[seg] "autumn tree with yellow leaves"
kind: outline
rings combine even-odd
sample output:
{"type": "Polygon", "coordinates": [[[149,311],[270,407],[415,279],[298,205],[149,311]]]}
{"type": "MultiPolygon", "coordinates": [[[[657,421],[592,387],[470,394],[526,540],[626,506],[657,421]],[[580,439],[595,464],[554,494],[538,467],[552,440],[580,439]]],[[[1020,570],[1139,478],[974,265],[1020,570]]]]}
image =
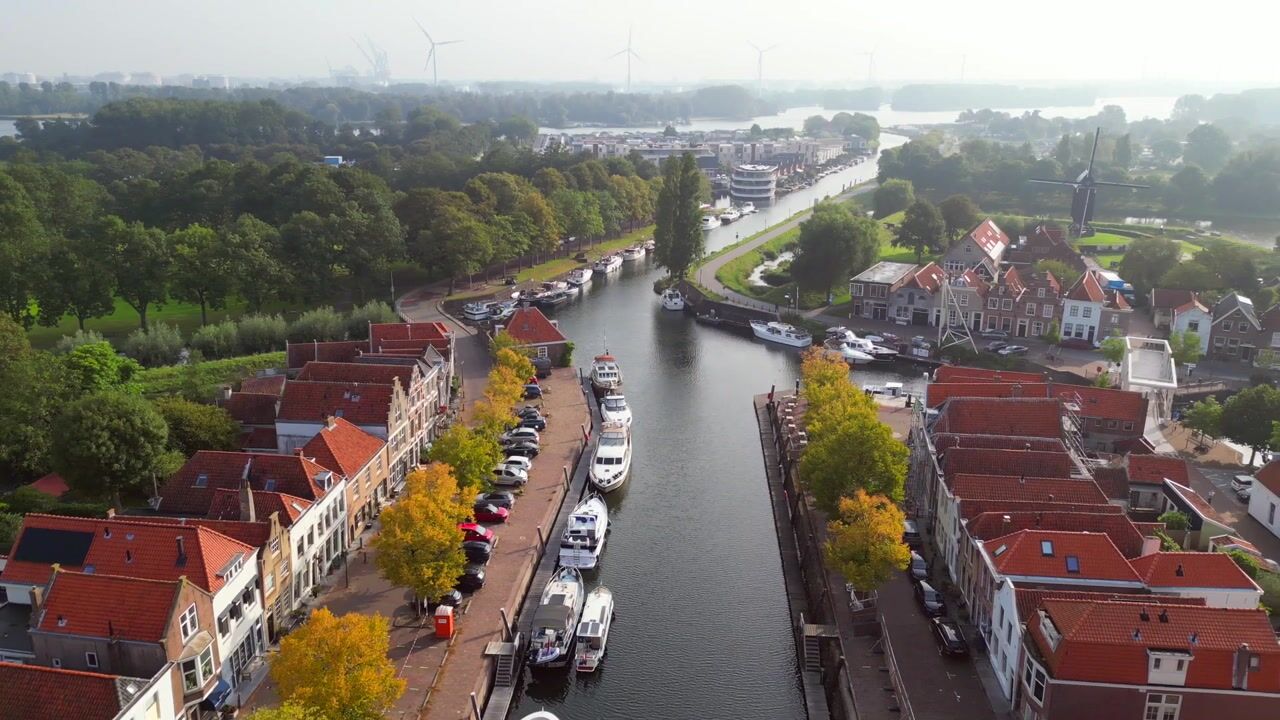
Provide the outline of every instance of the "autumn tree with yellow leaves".
{"type": "Polygon", "coordinates": [[[492,468],[503,459],[502,451],[496,439],[460,424],[454,424],[434,440],[427,456],[432,463],[439,463],[449,466],[458,486],[471,491],[477,491],[485,487],[490,480],[492,468]]]}
{"type": "Polygon", "coordinates": [[[382,512],[381,531],[373,542],[376,552],[376,562],[383,575],[394,584],[410,588],[420,598],[435,600],[452,589],[465,568],[466,560],[461,545],[463,535],[456,525],[470,519],[470,508],[459,495],[459,487],[450,466],[434,463],[411,473],[407,478],[405,496],[382,512]]]}
{"type": "Polygon", "coordinates": [[[893,573],[906,568],[911,553],[902,540],[904,514],[891,499],[881,495],[872,495],[858,488],[851,497],[840,498],[836,518],[828,522],[828,538],[825,549],[826,561],[859,590],[873,590],[892,577],[893,573]]]}
{"type": "Polygon", "coordinates": [[[389,622],[384,616],[350,613],[337,617],[326,608],[320,608],[302,626],[281,640],[280,651],[271,662],[270,673],[286,706],[296,706],[300,710],[276,717],[354,720],[374,720],[384,717],[405,690],[405,681],[396,677],[396,670],[389,658],[389,622]]]}

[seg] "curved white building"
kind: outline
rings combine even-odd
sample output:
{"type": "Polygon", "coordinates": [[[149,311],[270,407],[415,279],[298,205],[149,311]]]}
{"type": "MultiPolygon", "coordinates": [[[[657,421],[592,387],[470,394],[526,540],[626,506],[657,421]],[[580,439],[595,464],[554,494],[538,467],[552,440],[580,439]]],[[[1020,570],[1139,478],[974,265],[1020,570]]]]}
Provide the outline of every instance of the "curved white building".
{"type": "Polygon", "coordinates": [[[733,169],[730,181],[730,193],[732,200],[739,203],[748,201],[757,204],[771,204],[775,197],[777,167],[772,165],[754,164],[745,164],[737,166],[733,169]]]}

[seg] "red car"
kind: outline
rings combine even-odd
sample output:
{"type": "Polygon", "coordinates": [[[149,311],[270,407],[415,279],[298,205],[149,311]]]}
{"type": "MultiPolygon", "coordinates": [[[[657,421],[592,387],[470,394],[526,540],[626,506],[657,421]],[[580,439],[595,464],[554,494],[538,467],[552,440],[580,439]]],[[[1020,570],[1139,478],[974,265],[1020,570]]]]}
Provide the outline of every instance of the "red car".
{"type": "Polygon", "coordinates": [[[469,523],[465,522],[458,524],[458,528],[464,532],[464,542],[469,541],[481,540],[493,544],[495,536],[493,531],[475,523],[469,523]]]}
{"type": "Polygon", "coordinates": [[[477,523],[505,523],[509,517],[509,510],[486,502],[482,502],[473,505],[473,515],[477,523]]]}

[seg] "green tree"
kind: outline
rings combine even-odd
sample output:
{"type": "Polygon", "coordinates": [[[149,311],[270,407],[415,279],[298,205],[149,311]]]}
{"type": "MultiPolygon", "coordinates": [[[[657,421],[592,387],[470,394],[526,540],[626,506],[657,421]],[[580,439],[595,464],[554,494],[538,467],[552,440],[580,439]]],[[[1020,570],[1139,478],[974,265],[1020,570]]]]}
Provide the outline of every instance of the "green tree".
{"type": "Polygon", "coordinates": [[[37,318],[32,301],[44,272],[41,264],[46,253],[45,231],[39,221],[36,209],[24,188],[0,169],[0,302],[8,316],[25,328],[29,328],[37,318]]]}
{"type": "Polygon", "coordinates": [[[1034,266],[1035,272],[1047,272],[1053,275],[1060,283],[1064,289],[1072,286],[1079,279],[1081,272],[1063,261],[1050,259],[1046,259],[1037,262],[1034,266]]]}
{"type": "Polygon", "coordinates": [[[663,179],[656,206],[656,226],[654,235],[657,263],[667,269],[670,277],[676,279],[683,278],[692,264],[702,256],[706,239],[700,228],[699,195],[701,191],[702,178],[691,153],[684,153],[679,159],[673,158],[663,164],[663,179]]]}
{"type": "Polygon", "coordinates": [[[1210,174],[1218,172],[1226,165],[1232,150],[1232,142],[1228,135],[1219,126],[1209,123],[1197,125],[1187,136],[1183,154],[1184,163],[1198,165],[1210,174]]]}
{"type": "Polygon", "coordinates": [[[1189,527],[1190,519],[1186,514],[1179,511],[1169,511],[1160,515],[1157,519],[1158,522],[1164,523],[1168,530],[1177,531],[1184,531],[1189,527]]]}
{"type": "Polygon", "coordinates": [[[80,330],[84,330],[86,320],[110,314],[114,309],[114,273],[109,261],[108,248],[97,239],[86,234],[67,238],[58,238],[52,243],[45,261],[45,277],[34,292],[39,308],[39,324],[47,326],[56,326],[65,315],[69,314],[76,318],[80,330]]]}
{"type": "Polygon", "coordinates": [[[454,424],[433,442],[429,455],[431,461],[445,464],[451,467],[458,485],[469,491],[483,489],[491,478],[491,470],[502,458],[501,448],[496,440],[476,432],[460,424],[454,424]]]}
{"type": "Polygon", "coordinates": [[[1198,165],[1188,164],[1179,169],[1170,179],[1164,191],[1164,204],[1171,209],[1194,208],[1201,208],[1208,207],[1212,201],[1210,180],[1207,174],[1198,165]]]}
{"type": "Polygon", "coordinates": [[[114,392],[100,392],[83,397],[67,406],[56,421],[51,450],[53,469],[63,477],[71,488],[87,496],[109,499],[117,509],[122,508],[121,493],[148,487],[164,468],[168,431],[163,418],[143,398],[114,392]]]}
{"type": "Polygon", "coordinates": [[[411,589],[418,598],[434,601],[452,589],[465,567],[466,559],[461,546],[462,533],[456,525],[469,519],[471,510],[460,500],[458,485],[447,465],[435,463],[412,473],[406,479],[407,494],[384,511],[381,517],[381,530],[374,542],[378,567],[385,577],[393,583],[411,589]]]}
{"type": "Polygon", "coordinates": [[[825,200],[814,207],[812,215],[801,224],[797,251],[791,266],[791,273],[803,288],[819,290],[829,293],[835,284],[846,282],[851,272],[859,272],[873,263],[879,252],[879,239],[878,228],[874,221],[854,215],[846,204],[825,200]]]}
{"type": "Polygon", "coordinates": [[[152,405],[164,420],[169,432],[168,440],[170,448],[188,457],[202,450],[231,451],[239,449],[240,427],[222,407],[195,402],[181,397],[167,396],[152,400],[152,405]]]}
{"type": "Polygon", "coordinates": [[[1061,332],[1058,321],[1054,320],[1049,325],[1046,331],[1042,336],[1043,340],[1051,345],[1058,345],[1061,341],[1061,332]]]}
{"type": "Polygon", "coordinates": [[[1223,406],[1212,396],[1192,405],[1183,416],[1181,421],[1183,425],[1190,429],[1211,437],[1217,437],[1222,435],[1223,406]]]}
{"type": "Polygon", "coordinates": [[[327,720],[324,716],[317,711],[293,702],[287,702],[277,707],[263,708],[254,711],[246,717],[246,720],[327,720]]]}
{"type": "Polygon", "coordinates": [[[877,219],[886,217],[900,211],[904,211],[915,202],[915,194],[913,185],[909,180],[899,179],[890,179],[880,184],[873,195],[873,201],[874,215],[877,219]]]}
{"type": "Polygon", "coordinates": [[[911,249],[915,255],[918,264],[926,252],[941,252],[944,248],[943,240],[945,225],[942,217],[937,208],[927,201],[920,200],[913,203],[907,209],[903,220],[897,229],[893,242],[895,246],[911,249]]]}
{"type": "Polygon", "coordinates": [[[1256,557],[1238,549],[1233,549],[1226,552],[1243,572],[1248,575],[1251,579],[1257,580],[1262,569],[1261,565],[1256,557]]]}
{"type": "Polygon", "coordinates": [[[1222,419],[1222,434],[1233,441],[1251,448],[1251,454],[1248,464],[1252,465],[1258,451],[1269,449],[1272,445],[1272,429],[1275,422],[1280,420],[1280,391],[1269,385],[1257,385],[1241,391],[1230,397],[1223,406],[1222,419]]]}
{"type": "Polygon", "coordinates": [[[175,298],[198,304],[201,310],[201,326],[208,323],[208,308],[218,309],[224,307],[228,295],[232,289],[236,274],[233,265],[233,258],[225,239],[211,229],[198,224],[174,232],[170,237],[173,260],[171,280],[172,293],[175,298]]]}
{"type": "Polygon", "coordinates": [[[1054,151],[1053,156],[1060,166],[1065,167],[1070,165],[1073,159],[1072,142],[1070,133],[1063,135],[1057,144],[1054,151]]]}
{"type": "Polygon", "coordinates": [[[1132,284],[1138,297],[1147,298],[1152,289],[1159,286],[1160,279],[1180,262],[1181,252],[1179,245],[1170,239],[1148,237],[1135,239],[1128,247],[1119,267],[1120,274],[1132,284]]]}
{"type": "Polygon", "coordinates": [[[947,198],[940,203],[939,208],[944,221],[948,237],[953,240],[957,238],[980,222],[980,210],[968,195],[956,194],[947,198]]]}
{"type": "Polygon", "coordinates": [[[1212,270],[1202,263],[1195,260],[1183,262],[1169,269],[1159,281],[1158,286],[1162,288],[1192,290],[1198,292],[1221,288],[1220,281],[1212,270]]]}
{"type": "Polygon", "coordinates": [[[171,248],[163,231],[155,228],[146,228],[140,222],[126,223],[118,217],[110,216],[104,220],[101,231],[103,239],[112,250],[111,261],[115,271],[116,287],[118,295],[138,313],[141,330],[148,330],[147,313],[151,306],[163,304],[168,296],[168,286],[173,260],[171,248]]]}
{"type": "Polygon", "coordinates": [[[1203,353],[1200,338],[1197,333],[1189,331],[1175,331],[1170,334],[1168,342],[1174,359],[1181,366],[1198,362],[1203,353]]]}
{"type": "Polygon", "coordinates": [[[1117,364],[1123,361],[1127,348],[1125,340],[1122,336],[1113,335],[1104,339],[1101,343],[1100,352],[1109,363],[1117,364]]]}
{"type": "Polygon", "coordinates": [[[1113,154],[1113,160],[1116,165],[1124,170],[1128,170],[1132,165],[1132,143],[1131,134],[1127,133],[1118,138],[1113,154]]]}
{"type": "Polygon", "coordinates": [[[250,214],[242,214],[230,225],[222,229],[221,236],[229,257],[236,295],[246,299],[252,312],[259,313],[267,302],[273,299],[289,295],[294,281],[292,274],[282,260],[284,256],[279,231],[273,226],[250,214]]]}
{"type": "Polygon", "coordinates": [[[870,495],[858,488],[852,496],[839,498],[837,517],[828,523],[828,538],[824,549],[827,562],[841,573],[848,582],[861,591],[874,590],[887,581],[897,572],[906,568],[910,558],[910,551],[902,540],[905,515],[890,498],[880,495],[870,495]]]}
{"type": "Polygon", "coordinates": [[[47,353],[32,350],[24,330],[7,315],[0,314],[0,388],[0,417],[6,420],[0,423],[0,473],[14,478],[31,479],[49,470],[49,450],[53,435],[52,426],[63,404],[74,395],[63,374],[62,365],[57,358],[47,353]]]}
{"type": "Polygon", "coordinates": [[[133,381],[142,368],[137,362],[130,358],[120,356],[110,344],[105,341],[80,345],[62,357],[69,389],[77,395],[84,395],[102,391],[117,390],[128,392],[136,391],[133,381]]]}

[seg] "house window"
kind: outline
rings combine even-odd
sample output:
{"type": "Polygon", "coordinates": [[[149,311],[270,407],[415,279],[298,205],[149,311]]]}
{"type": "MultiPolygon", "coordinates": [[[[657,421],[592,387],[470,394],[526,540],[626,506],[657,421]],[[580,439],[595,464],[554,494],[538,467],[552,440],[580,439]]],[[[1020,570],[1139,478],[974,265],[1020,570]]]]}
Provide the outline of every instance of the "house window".
{"type": "Polygon", "coordinates": [[[998,310],[1000,302],[999,298],[995,297],[988,298],[988,309],[994,310],[998,310]]]}
{"type": "Polygon", "coordinates": [[[1128,431],[1132,431],[1134,428],[1134,421],[1125,421],[1123,424],[1123,430],[1128,431]]]}
{"type": "Polygon", "coordinates": [[[1145,709],[1144,720],[1178,720],[1179,716],[1181,695],[1152,693],[1148,694],[1145,709]]]}
{"type": "Polygon", "coordinates": [[[1072,335],[1073,329],[1073,323],[1064,323],[1063,328],[1063,335],[1068,337],[1072,335]]]}
{"type": "Polygon", "coordinates": [[[94,652],[85,652],[85,663],[88,668],[98,668],[99,666],[98,655],[94,652]]]}
{"type": "Polygon", "coordinates": [[[961,294],[956,297],[958,297],[958,304],[961,306],[968,306],[968,294],[961,294]]]}
{"type": "Polygon", "coordinates": [[[1028,316],[1035,316],[1037,307],[1036,303],[1027,303],[1025,310],[1025,314],[1028,316]]]}
{"type": "Polygon", "coordinates": [[[272,539],[270,543],[270,548],[273,556],[279,556],[281,549],[281,543],[279,537],[272,539]]]}
{"type": "Polygon", "coordinates": [[[987,316],[987,330],[995,330],[997,326],[998,317],[991,315],[987,316]]]}
{"type": "Polygon", "coordinates": [[[964,252],[969,255],[972,251],[972,246],[967,244],[964,247],[964,252]]]}
{"type": "Polygon", "coordinates": [[[1042,287],[1037,289],[1037,298],[1044,298],[1046,295],[1046,289],[1042,287]]]}
{"type": "Polygon", "coordinates": [[[1112,314],[1111,319],[1111,324],[1118,325],[1120,321],[1120,316],[1117,314],[1112,314]]]}
{"type": "Polygon", "coordinates": [[[1275,503],[1269,503],[1268,520],[1268,525],[1272,525],[1275,523],[1276,507],[1275,503]]]}
{"type": "Polygon", "coordinates": [[[549,357],[549,353],[548,349],[544,346],[537,347],[537,358],[545,359],[549,357]]]}
{"type": "Polygon", "coordinates": [[[53,657],[51,660],[52,667],[57,668],[61,668],[62,664],[61,659],[57,657],[53,657]]]}
{"type": "Polygon", "coordinates": [[[1054,308],[1052,304],[1047,304],[1047,303],[1042,306],[1042,317],[1047,318],[1052,318],[1054,313],[1054,308]]]}
{"type": "MultiPolygon", "coordinates": [[[[1199,333],[1199,320],[1193,320],[1187,322],[1187,331],[1192,332],[1199,333]]],[[[1275,335],[1273,335],[1273,345],[1275,341],[1275,335]]]]}
{"type": "Polygon", "coordinates": [[[184,643],[198,631],[198,619],[196,605],[193,603],[184,611],[180,619],[181,636],[184,643]]]}
{"type": "Polygon", "coordinates": [[[223,615],[218,618],[217,625],[218,632],[220,636],[227,636],[230,632],[230,619],[228,615],[224,613],[223,615]]]}
{"type": "Polygon", "coordinates": [[[1002,301],[1002,309],[1006,311],[1013,311],[1013,300],[1007,298],[1002,301]]]}
{"type": "Polygon", "coordinates": [[[1224,320],[1222,324],[1222,328],[1224,332],[1228,332],[1232,331],[1233,327],[1233,322],[1228,320],[1224,320]]]}
{"type": "Polygon", "coordinates": [[[274,589],[275,585],[275,575],[271,573],[267,573],[264,577],[264,591],[268,593],[274,589]]]}
{"type": "Polygon", "coordinates": [[[1043,702],[1047,677],[1045,671],[1037,664],[1032,661],[1028,658],[1026,662],[1024,673],[1024,685],[1039,704],[1043,702]]]}
{"type": "Polygon", "coordinates": [[[1077,317],[1079,314],[1079,306],[1072,305],[1068,314],[1072,317],[1077,317]]]}
{"type": "Polygon", "coordinates": [[[864,293],[863,289],[863,285],[860,283],[855,283],[851,285],[851,295],[854,297],[862,297],[864,293]]]}
{"type": "Polygon", "coordinates": [[[1112,419],[1107,421],[1107,428],[1112,430],[1116,429],[1117,425],[1117,421],[1112,419]]]}
{"type": "Polygon", "coordinates": [[[1032,323],[1032,334],[1035,336],[1041,336],[1044,332],[1043,323],[1037,321],[1032,323]]]}
{"type": "Polygon", "coordinates": [[[1214,347],[1220,348],[1224,346],[1225,342],[1222,337],[1214,337],[1214,347]]]}
{"type": "Polygon", "coordinates": [[[1092,307],[1086,306],[1082,308],[1082,316],[1085,318],[1091,318],[1092,314],[1092,307]]]}

